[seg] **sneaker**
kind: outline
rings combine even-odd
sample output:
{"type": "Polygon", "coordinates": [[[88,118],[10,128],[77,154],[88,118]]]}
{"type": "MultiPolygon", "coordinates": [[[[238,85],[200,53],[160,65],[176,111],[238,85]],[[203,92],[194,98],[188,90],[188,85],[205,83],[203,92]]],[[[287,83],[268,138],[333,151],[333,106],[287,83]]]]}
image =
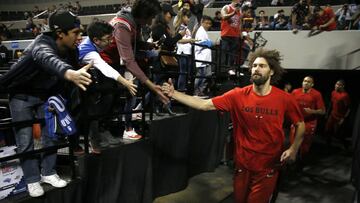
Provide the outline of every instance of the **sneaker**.
{"type": "Polygon", "coordinates": [[[28,191],[30,196],[33,197],[38,197],[44,195],[44,191],[41,185],[40,186],[40,182],[37,182],[33,183],[27,184],[28,191]]]}
{"type": "Polygon", "coordinates": [[[235,70],[232,70],[232,69],[228,71],[228,74],[232,76],[235,75],[236,75],[236,74],[235,70]]]}
{"type": "Polygon", "coordinates": [[[116,117],[114,118],[113,118],[110,120],[116,122],[120,120],[116,117]]]}
{"type": "Polygon", "coordinates": [[[94,148],[96,148],[100,150],[101,148],[105,148],[109,147],[111,143],[109,143],[108,139],[105,139],[107,138],[103,136],[103,132],[102,132],[100,133],[98,134],[100,135],[96,135],[100,137],[92,138],[90,140],[90,145],[94,148]]]}
{"type": "Polygon", "coordinates": [[[119,144],[121,142],[120,138],[118,138],[114,137],[108,130],[104,132],[103,132],[100,134],[101,138],[103,141],[104,142],[105,140],[108,144],[113,145],[119,144]]]}
{"type": "Polygon", "coordinates": [[[142,138],[142,136],[135,132],[137,131],[134,130],[128,130],[130,131],[124,130],[123,137],[123,139],[137,140],[142,138]]]}
{"type": "Polygon", "coordinates": [[[54,187],[58,188],[62,188],[66,186],[67,184],[67,182],[59,177],[57,174],[53,174],[55,175],[45,176],[41,176],[41,181],[45,183],[51,184],[54,187]]]}
{"type": "Polygon", "coordinates": [[[90,153],[97,154],[101,154],[101,150],[100,145],[99,147],[96,143],[95,145],[94,142],[90,141],[89,144],[90,153]]]}
{"type": "Polygon", "coordinates": [[[160,117],[165,115],[165,114],[161,112],[159,107],[158,106],[155,110],[155,115],[160,117]]]}
{"type": "Polygon", "coordinates": [[[165,107],[165,111],[171,116],[175,116],[177,114],[173,111],[171,111],[173,110],[169,107],[165,107]]]}
{"type": "Polygon", "coordinates": [[[106,148],[110,146],[110,143],[104,140],[102,140],[99,144],[100,148],[106,148]]]}
{"type": "Polygon", "coordinates": [[[141,120],[142,118],[142,113],[133,113],[132,116],[132,120],[141,120]]]}

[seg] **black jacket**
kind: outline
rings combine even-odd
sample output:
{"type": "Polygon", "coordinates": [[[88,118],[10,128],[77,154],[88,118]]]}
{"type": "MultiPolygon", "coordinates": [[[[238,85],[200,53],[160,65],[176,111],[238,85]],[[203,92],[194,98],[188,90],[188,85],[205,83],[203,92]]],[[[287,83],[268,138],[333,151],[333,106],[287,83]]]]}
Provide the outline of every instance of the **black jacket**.
{"type": "Polygon", "coordinates": [[[181,39],[182,39],[182,34],[181,36],[178,32],[174,37],[171,36],[170,29],[167,24],[166,24],[163,22],[157,22],[152,28],[152,35],[153,41],[159,41],[160,39],[161,49],[163,50],[170,51],[174,51],[177,42],[181,39]]]}
{"type": "Polygon", "coordinates": [[[12,95],[17,94],[26,94],[45,97],[59,93],[63,87],[64,77],[66,70],[74,68],[69,64],[70,54],[67,56],[60,56],[55,40],[50,36],[48,36],[43,34],[35,38],[35,39],[24,51],[23,55],[16,63],[12,65],[8,73],[0,78],[0,86],[8,90],[12,95]]]}

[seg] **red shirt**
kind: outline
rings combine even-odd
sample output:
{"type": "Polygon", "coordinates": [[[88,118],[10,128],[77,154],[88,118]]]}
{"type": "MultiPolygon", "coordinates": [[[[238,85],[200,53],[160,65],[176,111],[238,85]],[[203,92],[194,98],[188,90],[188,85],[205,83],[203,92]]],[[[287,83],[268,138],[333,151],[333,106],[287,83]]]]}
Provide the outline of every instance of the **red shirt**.
{"type": "MultiPolygon", "coordinates": [[[[317,22],[316,20],[316,25],[322,25],[326,23],[330,20],[335,17],[335,15],[333,11],[330,7],[325,7],[323,11],[324,11],[323,15],[318,17],[317,22]]],[[[328,31],[335,30],[337,26],[336,24],[336,21],[335,21],[330,24],[330,25],[325,28],[320,29],[323,30],[328,31]]]]}
{"type": "Polygon", "coordinates": [[[338,92],[334,90],[331,95],[331,100],[332,108],[331,115],[338,119],[341,119],[345,117],[346,113],[349,109],[350,103],[350,98],[347,92],[338,92]]]}
{"type": "Polygon", "coordinates": [[[312,88],[306,93],[303,92],[303,88],[300,88],[293,90],[292,94],[295,98],[298,104],[303,116],[305,121],[313,121],[317,119],[316,115],[306,113],[303,108],[308,108],[316,110],[320,109],[324,109],[325,111],[325,106],[320,92],[312,88]]]}
{"type": "MultiPolygon", "coordinates": [[[[226,20],[222,19],[221,22],[221,37],[240,37],[240,27],[241,15],[240,11],[236,11],[234,15],[228,19],[226,20]]],[[[226,5],[228,14],[233,12],[236,9],[230,4],[228,5],[226,5]]]]}
{"type": "Polygon", "coordinates": [[[236,88],[220,96],[213,98],[212,101],[217,110],[230,112],[233,123],[234,130],[235,150],[235,161],[237,165],[253,171],[261,171],[271,169],[280,163],[280,157],[283,151],[284,135],[283,127],[284,117],[289,118],[293,124],[303,120],[301,112],[294,98],[287,93],[273,86],[270,94],[263,96],[257,95],[253,90],[252,84],[243,88],[236,88]]]}

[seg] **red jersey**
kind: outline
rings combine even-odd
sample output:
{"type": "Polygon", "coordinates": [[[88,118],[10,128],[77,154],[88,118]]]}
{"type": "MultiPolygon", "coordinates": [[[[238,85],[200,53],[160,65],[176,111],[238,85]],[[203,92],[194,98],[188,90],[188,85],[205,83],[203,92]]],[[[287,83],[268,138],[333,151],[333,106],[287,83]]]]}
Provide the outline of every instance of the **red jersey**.
{"type": "MultiPolygon", "coordinates": [[[[226,20],[222,19],[221,22],[221,37],[240,37],[240,27],[241,15],[240,11],[236,11],[234,15],[233,16],[226,20]]],[[[225,6],[227,7],[227,13],[231,13],[236,9],[230,4],[225,6]]]]}
{"type": "MultiPolygon", "coordinates": [[[[318,17],[317,21],[316,19],[316,24],[317,26],[322,25],[326,23],[330,20],[335,17],[335,13],[333,11],[330,7],[325,7],[323,11],[324,11],[323,15],[318,17]]],[[[330,25],[325,28],[320,29],[323,30],[328,31],[335,30],[337,26],[336,24],[336,21],[335,21],[330,24],[330,25]]]]}
{"type": "Polygon", "coordinates": [[[217,110],[230,112],[233,123],[234,130],[235,150],[235,162],[240,166],[253,171],[259,171],[273,169],[276,165],[280,163],[280,159],[283,149],[284,138],[283,123],[285,117],[290,119],[293,124],[303,120],[301,112],[294,98],[287,93],[273,86],[270,94],[263,96],[257,95],[253,90],[252,84],[243,88],[236,88],[220,96],[213,98],[212,101],[217,110]]]}
{"type": "Polygon", "coordinates": [[[295,98],[299,106],[305,121],[313,121],[317,119],[316,115],[306,113],[303,108],[308,108],[316,110],[321,109],[325,109],[324,101],[323,100],[320,92],[312,88],[306,93],[303,92],[303,88],[300,88],[293,90],[292,94],[295,98]]]}
{"type": "Polygon", "coordinates": [[[331,95],[331,100],[332,108],[331,115],[338,119],[341,119],[345,117],[346,113],[349,109],[350,103],[350,98],[347,92],[338,92],[334,90],[331,95]]]}

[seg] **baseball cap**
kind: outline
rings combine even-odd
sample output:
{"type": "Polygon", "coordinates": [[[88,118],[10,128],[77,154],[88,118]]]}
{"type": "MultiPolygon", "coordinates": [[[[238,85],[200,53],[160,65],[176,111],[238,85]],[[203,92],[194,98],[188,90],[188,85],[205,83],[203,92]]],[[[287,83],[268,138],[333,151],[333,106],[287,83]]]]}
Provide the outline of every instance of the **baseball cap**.
{"type": "Polygon", "coordinates": [[[163,4],[162,5],[162,10],[164,13],[169,12],[172,16],[176,16],[177,15],[174,11],[171,5],[166,3],[165,3],[163,4]]]}
{"type": "Polygon", "coordinates": [[[78,17],[74,14],[72,12],[65,10],[61,9],[59,10],[54,11],[56,12],[51,13],[48,19],[48,27],[42,32],[54,32],[54,31],[59,29],[65,31],[67,31],[76,28],[80,28],[80,21],[78,17]]]}

